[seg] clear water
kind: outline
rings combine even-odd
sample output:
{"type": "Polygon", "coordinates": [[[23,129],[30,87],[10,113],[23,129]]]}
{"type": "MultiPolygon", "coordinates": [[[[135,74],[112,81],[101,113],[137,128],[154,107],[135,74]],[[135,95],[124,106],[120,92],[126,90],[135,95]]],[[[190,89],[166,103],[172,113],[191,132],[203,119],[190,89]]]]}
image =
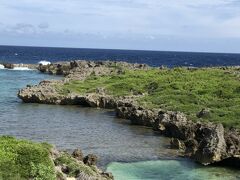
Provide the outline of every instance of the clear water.
{"type": "Polygon", "coordinates": [[[235,180],[240,179],[239,171],[234,170],[230,170],[222,167],[212,167],[206,166],[208,167],[201,166],[189,161],[185,160],[160,160],[158,161],[148,161],[132,163],[112,163],[108,166],[107,170],[114,173],[115,180],[207,180],[205,179],[212,180],[235,180]]]}

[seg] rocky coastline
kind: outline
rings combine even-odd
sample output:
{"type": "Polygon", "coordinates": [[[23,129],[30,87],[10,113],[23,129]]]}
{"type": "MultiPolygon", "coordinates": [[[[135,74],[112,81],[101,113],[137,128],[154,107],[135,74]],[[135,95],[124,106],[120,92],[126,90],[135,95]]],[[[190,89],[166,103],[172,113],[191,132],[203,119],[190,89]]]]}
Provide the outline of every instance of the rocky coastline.
{"type": "Polygon", "coordinates": [[[89,154],[86,156],[84,156],[81,150],[82,149],[75,149],[71,154],[67,153],[69,152],[61,151],[56,150],[58,149],[52,148],[50,152],[52,161],[54,162],[56,175],[58,180],[66,180],[70,178],[72,179],[79,180],[110,180],[114,179],[112,174],[110,173],[105,172],[99,169],[97,166],[98,157],[97,156],[93,154],[89,154]]]}
{"type": "MultiPolygon", "coordinates": [[[[40,72],[65,76],[63,80],[53,81],[43,81],[38,85],[29,85],[25,88],[19,91],[18,96],[23,102],[28,103],[56,104],[65,105],[77,105],[113,109],[116,111],[116,116],[122,118],[130,120],[132,124],[152,127],[153,130],[172,138],[170,147],[179,149],[179,153],[194,160],[204,165],[219,163],[240,167],[240,132],[236,129],[225,129],[221,123],[216,124],[209,122],[194,122],[187,118],[187,117],[184,113],[171,111],[166,111],[162,109],[149,109],[141,106],[134,100],[139,96],[143,96],[143,94],[138,94],[130,96],[114,97],[105,93],[103,88],[98,89],[94,92],[84,94],[80,94],[69,91],[67,95],[60,93],[57,87],[72,80],[84,80],[92,74],[99,76],[113,74],[119,74],[124,73],[121,67],[133,70],[140,69],[146,70],[152,68],[144,64],[131,64],[124,62],[101,61],[97,62],[90,61],[73,61],[69,62],[63,62],[46,65],[39,65],[37,68],[40,72]]],[[[208,111],[204,109],[198,113],[198,116],[204,116],[208,111]]]]}
{"type": "Polygon", "coordinates": [[[19,64],[7,63],[3,62],[1,63],[0,61],[0,65],[4,67],[6,69],[13,69],[24,68],[28,69],[35,70],[39,67],[38,66],[37,64],[19,64]]]}

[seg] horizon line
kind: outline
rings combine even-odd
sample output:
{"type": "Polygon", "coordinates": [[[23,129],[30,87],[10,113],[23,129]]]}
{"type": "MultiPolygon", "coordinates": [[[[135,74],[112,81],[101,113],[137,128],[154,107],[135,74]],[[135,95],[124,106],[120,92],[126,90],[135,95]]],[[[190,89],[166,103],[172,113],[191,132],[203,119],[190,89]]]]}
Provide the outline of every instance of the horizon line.
{"type": "Polygon", "coordinates": [[[144,49],[130,49],[112,48],[114,49],[108,48],[103,48],[85,47],[75,47],[57,46],[41,46],[23,45],[8,45],[0,44],[0,48],[1,46],[12,47],[20,47],[37,48],[47,48],[64,49],[81,49],[98,50],[105,50],[128,51],[142,51],[157,52],[161,52],[184,53],[198,53],[215,54],[240,54],[240,52],[221,52],[203,51],[196,51],[178,50],[162,50],[144,49]]]}

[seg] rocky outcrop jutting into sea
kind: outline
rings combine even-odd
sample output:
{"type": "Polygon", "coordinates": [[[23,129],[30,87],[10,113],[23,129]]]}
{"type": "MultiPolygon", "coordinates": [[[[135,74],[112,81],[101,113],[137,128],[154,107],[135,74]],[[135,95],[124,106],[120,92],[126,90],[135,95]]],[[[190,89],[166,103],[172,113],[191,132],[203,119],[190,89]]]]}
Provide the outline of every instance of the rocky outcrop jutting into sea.
{"type": "Polygon", "coordinates": [[[96,155],[92,154],[88,154],[85,158],[81,150],[79,149],[74,150],[72,154],[71,155],[68,153],[59,151],[53,148],[51,151],[51,157],[55,165],[55,170],[57,175],[57,179],[60,180],[66,180],[71,177],[72,179],[81,180],[110,180],[114,179],[112,174],[110,173],[105,172],[99,169],[98,170],[97,164],[98,158],[96,155]]]}
{"type": "MultiPolygon", "coordinates": [[[[84,80],[92,74],[98,76],[123,73],[121,68],[115,68],[120,65],[128,69],[149,69],[149,66],[140,64],[131,64],[123,62],[99,62],[77,61],[71,61],[73,62],[68,62],[53,64],[45,66],[39,66],[38,69],[42,72],[53,74],[65,75],[64,80],[54,81],[42,81],[39,85],[29,86],[19,91],[18,95],[25,103],[33,103],[75,105],[115,109],[117,117],[129,119],[134,124],[151,127],[165,136],[172,137],[171,143],[171,147],[180,149],[181,153],[205,165],[220,162],[231,162],[231,164],[240,167],[240,132],[235,129],[224,129],[223,124],[216,124],[209,122],[194,122],[187,118],[187,116],[181,112],[165,111],[161,109],[152,109],[144,108],[135,101],[135,96],[141,96],[141,94],[129,96],[116,97],[106,94],[103,89],[98,89],[94,92],[84,94],[80,94],[69,92],[65,95],[59,92],[58,86],[72,80],[84,80]]],[[[205,113],[205,111],[199,114],[199,116],[205,113]]]]}
{"type": "Polygon", "coordinates": [[[1,65],[6,69],[24,69],[22,68],[26,69],[30,69],[34,70],[37,69],[38,65],[36,64],[19,64],[5,63],[1,63],[0,61],[0,65],[1,65]]]}

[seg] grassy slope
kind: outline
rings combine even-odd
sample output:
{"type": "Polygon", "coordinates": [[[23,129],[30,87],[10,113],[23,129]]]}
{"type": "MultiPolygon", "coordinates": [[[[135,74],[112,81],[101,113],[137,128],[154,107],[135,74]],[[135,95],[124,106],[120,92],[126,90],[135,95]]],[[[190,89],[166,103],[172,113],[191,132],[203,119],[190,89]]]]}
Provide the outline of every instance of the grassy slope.
{"type": "Polygon", "coordinates": [[[69,177],[76,177],[80,173],[86,177],[97,177],[102,178],[100,173],[96,166],[91,166],[85,165],[82,161],[78,161],[71,156],[67,153],[61,153],[59,157],[53,161],[50,156],[50,151],[52,146],[46,143],[35,143],[30,141],[24,140],[19,140],[12,137],[6,136],[0,136],[0,180],[23,180],[27,179],[42,180],[55,180],[56,176],[63,177],[62,173],[56,173],[54,163],[59,166],[66,166],[69,171],[67,175],[69,177]]]}
{"type": "Polygon", "coordinates": [[[0,179],[27,179],[32,178],[36,179],[49,180],[56,179],[53,162],[50,160],[49,153],[50,145],[42,143],[33,143],[29,141],[23,140],[18,140],[14,138],[4,136],[6,137],[0,137],[0,179]]]}
{"type": "Polygon", "coordinates": [[[82,94],[90,92],[95,92],[96,88],[102,87],[106,89],[108,93],[115,96],[119,96],[144,93],[146,95],[138,100],[141,105],[151,108],[162,108],[166,110],[175,110],[183,112],[189,116],[193,121],[200,120],[205,121],[222,122],[227,128],[232,126],[240,128],[240,77],[238,72],[234,70],[224,70],[216,68],[211,68],[192,70],[188,70],[185,68],[176,68],[174,69],[169,69],[161,70],[155,69],[147,70],[125,71],[125,74],[98,77],[92,76],[84,81],[73,81],[64,85],[65,86],[60,88],[62,93],[74,92],[82,94]],[[203,108],[209,108],[211,111],[210,116],[203,119],[198,119],[195,114],[203,108]]]}

